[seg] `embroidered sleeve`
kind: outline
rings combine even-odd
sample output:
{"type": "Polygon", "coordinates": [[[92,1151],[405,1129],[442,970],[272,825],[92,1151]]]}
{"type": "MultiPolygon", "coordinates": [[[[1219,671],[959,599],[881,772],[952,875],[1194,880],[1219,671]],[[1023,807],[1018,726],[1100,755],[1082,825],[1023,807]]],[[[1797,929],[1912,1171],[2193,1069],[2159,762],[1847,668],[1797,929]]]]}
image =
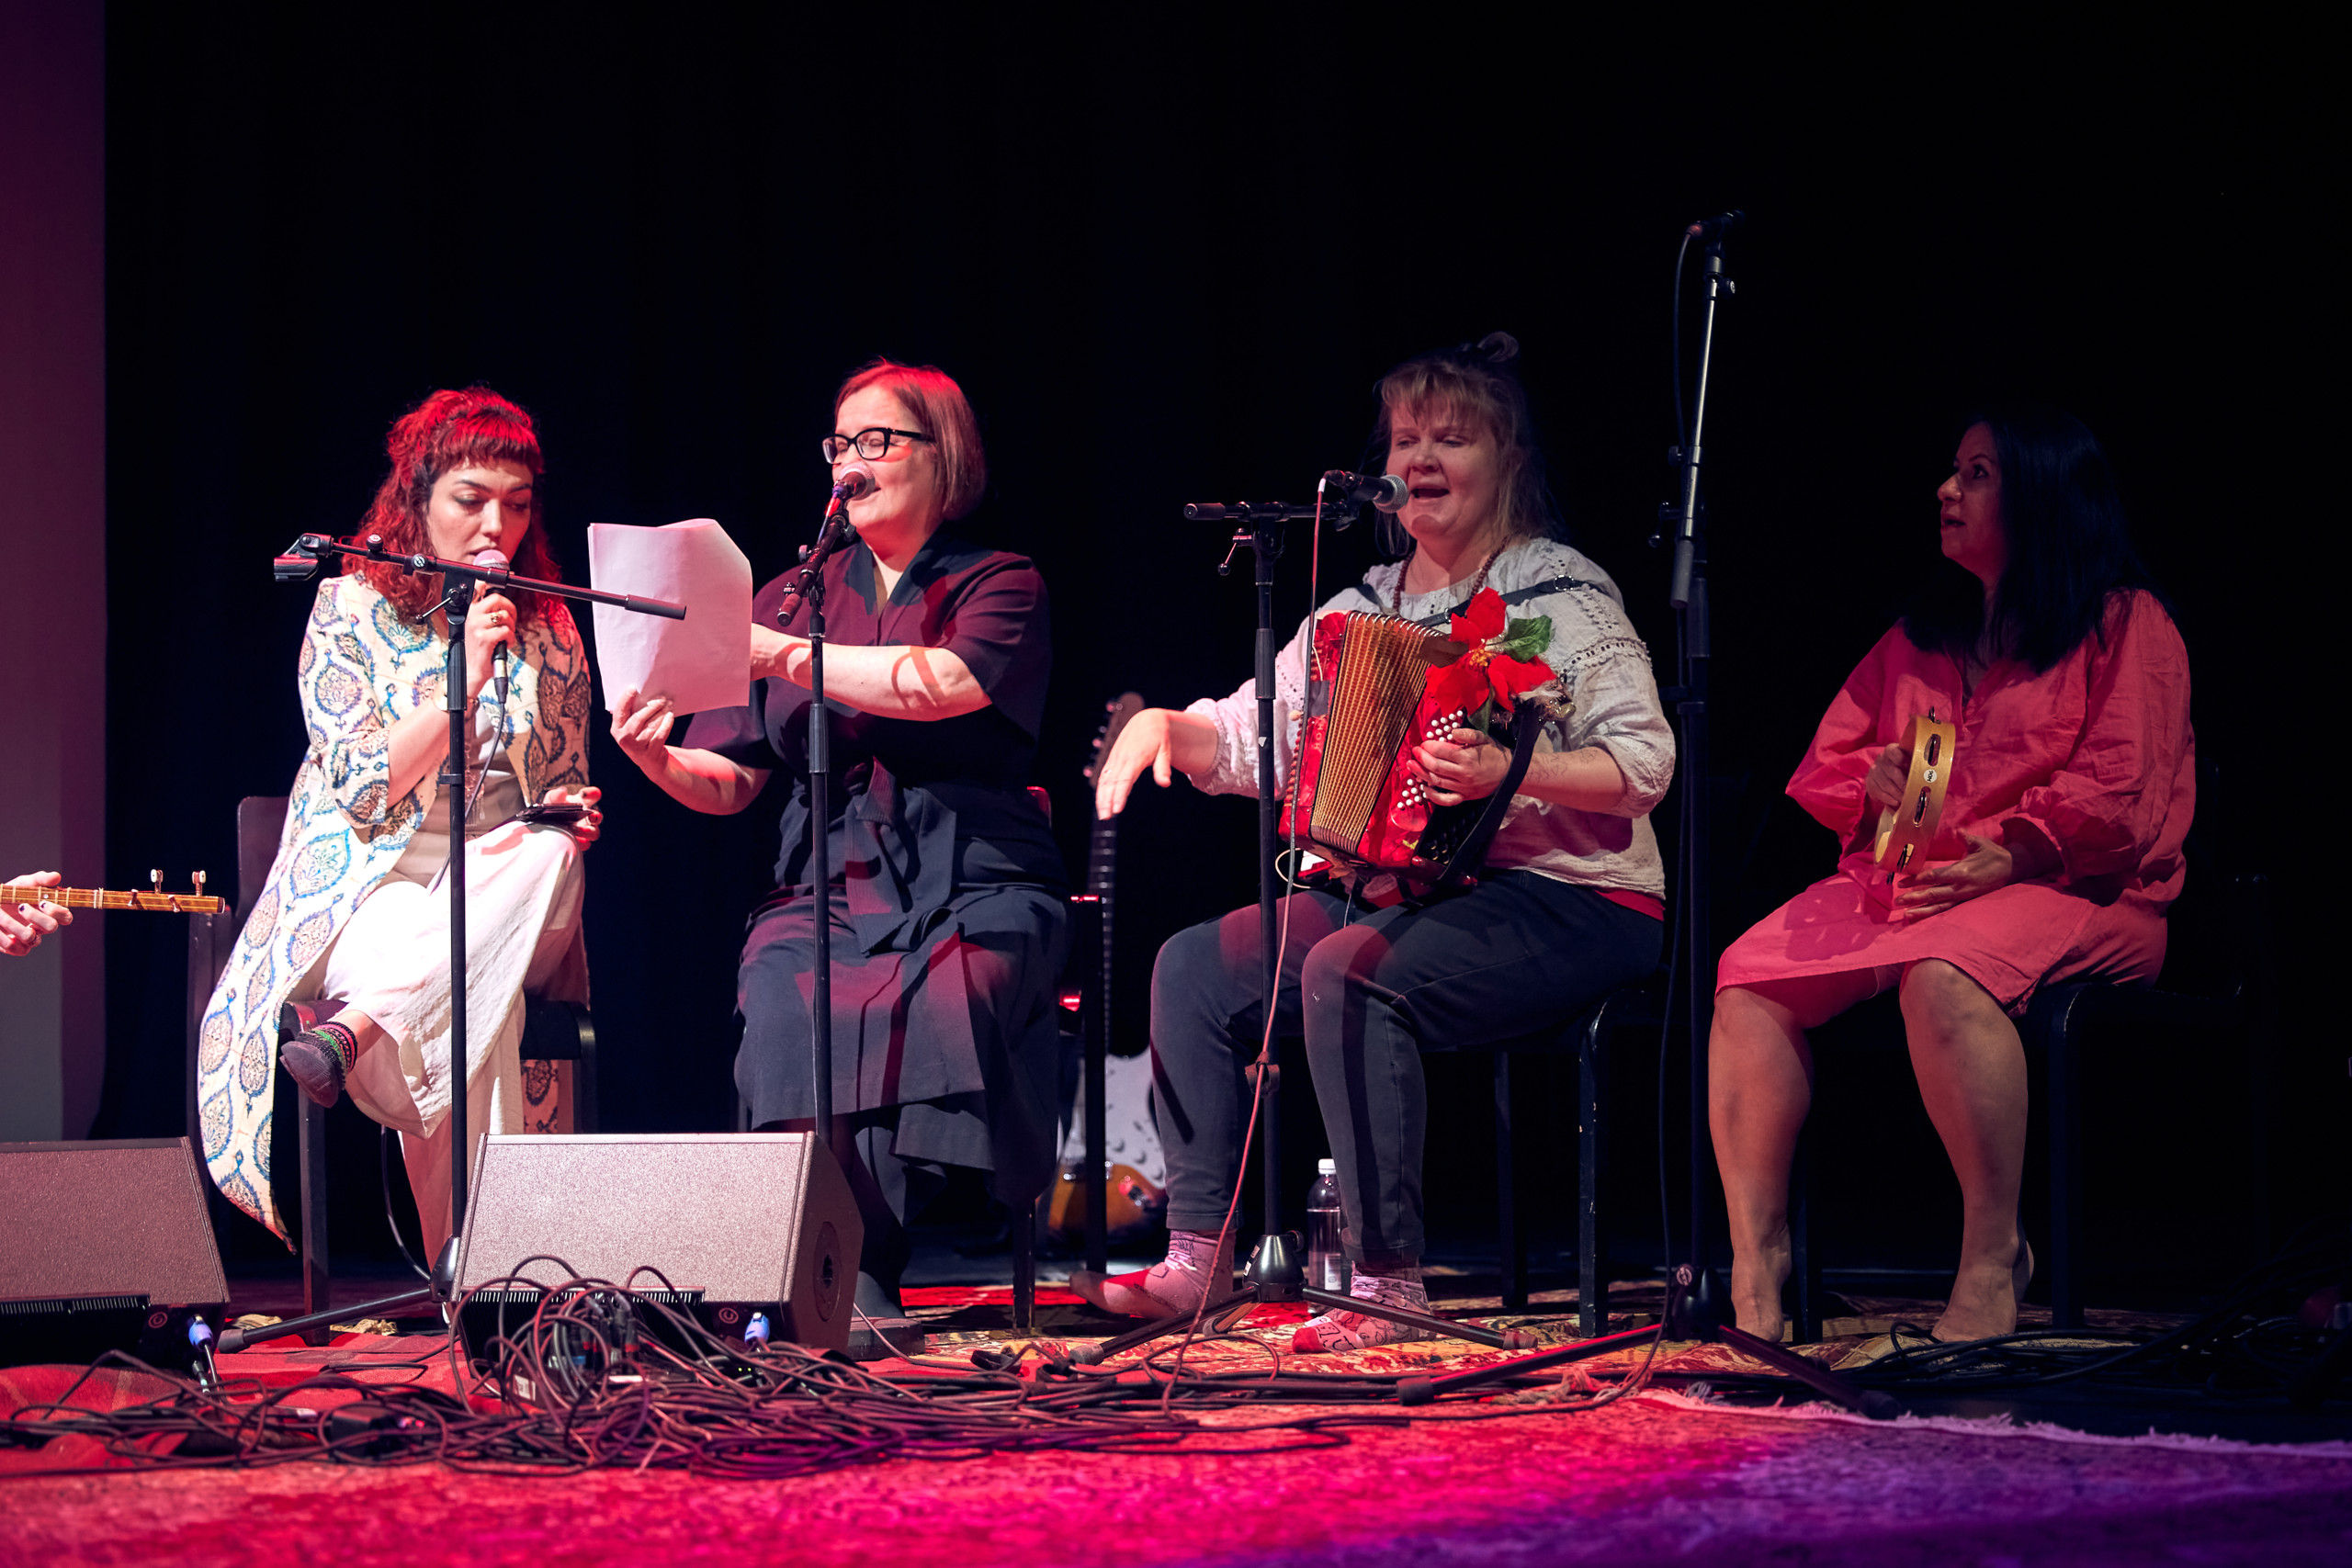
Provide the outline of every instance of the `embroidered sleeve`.
{"type": "MultiPolygon", "coordinates": [[[[1256,748],[1258,716],[1256,682],[1253,676],[1227,697],[1194,701],[1184,712],[1207,718],[1216,729],[1216,754],[1209,770],[1187,775],[1204,793],[1258,795],[1256,748]]],[[[1303,709],[1305,691],[1304,650],[1310,617],[1278,653],[1275,660],[1274,766],[1277,790],[1287,789],[1292,755],[1295,749],[1297,719],[1303,709]]]]}
{"type": "Polygon", "coordinates": [[[532,799],[543,799],[549,790],[587,786],[587,731],[592,707],[591,674],[575,623],[564,604],[550,604],[532,636],[533,656],[537,664],[537,689],[531,707],[519,720],[527,730],[523,777],[532,799]]]}
{"type": "Polygon", "coordinates": [[[355,579],[333,576],[320,584],[298,662],[298,689],[310,741],[310,750],[330,800],[356,829],[382,829],[408,811],[423,809],[423,783],[398,803],[390,798],[389,739],[385,711],[376,697],[377,650],[367,630],[345,610],[342,590],[355,579]]]}
{"type": "Polygon", "coordinates": [[[1523,612],[1551,616],[1554,636],[1544,659],[1557,675],[1556,688],[1574,705],[1566,718],[1548,727],[1550,741],[1563,752],[1598,747],[1611,757],[1627,781],[1624,794],[1607,815],[1633,818],[1648,815],[1663,798],[1673,779],[1676,759],[1675,736],[1662,710],[1649,653],[1613,597],[1597,585],[1582,584],[1531,602],[1523,612]]]}

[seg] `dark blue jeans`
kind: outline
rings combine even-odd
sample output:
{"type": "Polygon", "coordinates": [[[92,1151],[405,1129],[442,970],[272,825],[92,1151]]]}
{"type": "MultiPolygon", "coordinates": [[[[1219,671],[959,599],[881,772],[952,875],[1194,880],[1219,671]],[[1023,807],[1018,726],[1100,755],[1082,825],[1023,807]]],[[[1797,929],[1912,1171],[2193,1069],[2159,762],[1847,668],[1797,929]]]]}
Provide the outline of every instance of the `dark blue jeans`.
{"type": "MultiPolygon", "coordinates": [[[[1420,1043],[1438,1039],[1459,1050],[1510,1040],[1565,1022],[1609,990],[1647,976],[1660,959],[1663,922],[1583,888],[1526,871],[1506,871],[1425,908],[1363,909],[1329,892],[1296,893],[1276,908],[1290,920],[1278,998],[1277,1031],[1303,1038],[1338,1172],[1349,1256],[1379,1267],[1419,1258],[1424,1241],[1421,1176],[1427,1112],[1420,1043]]],[[[1253,906],[1178,933],[1159,953],[1150,1007],[1156,1112],[1167,1155],[1170,1228],[1217,1231],[1231,1200],[1250,1093],[1244,1071],[1262,1039],[1259,912],[1253,906]]]]}

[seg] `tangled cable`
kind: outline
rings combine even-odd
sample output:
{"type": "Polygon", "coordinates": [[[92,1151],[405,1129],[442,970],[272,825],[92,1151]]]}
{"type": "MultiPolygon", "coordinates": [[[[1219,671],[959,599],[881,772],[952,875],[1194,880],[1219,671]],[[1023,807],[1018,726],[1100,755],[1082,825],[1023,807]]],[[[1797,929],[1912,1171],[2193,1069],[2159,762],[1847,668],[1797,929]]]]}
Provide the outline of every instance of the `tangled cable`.
{"type": "Polygon", "coordinates": [[[1126,1367],[1077,1365],[1052,1341],[1016,1342],[971,1372],[878,1372],[783,1341],[763,1348],[714,1334],[680,1304],[681,1292],[633,1288],[644,1268],[621,1283],[575,1276],[551,1288],[521,1274],[516,1272],[468,1292],[453,1318],[484,1292],[527,1287],[539,1299],[466,1348],[455,1333],[402,1360],[353,1359],[290,1386],[268,1388],[254,1378],[187,1380],[117,1351],[102,1356],[57,1400],[16,1410],[0,1426],[0,1441],[34,1448],[70,1434],[96,1440],[114,1463],[10,1472],[51,1475],[98,1471],[245,1467],[314,1460],[379,1467],[435,1462],[467,1471],[551,1476],[604,1467],[680,1469],[716,1478],[774,1480],[896,1459],[947,1461],[1041,1450],[1186,1454],[1260,1453],[1345,1445],[1347,1427],[1568,1412],[1607,1404],[1623,1387],[1541,1405],[1397,1408],[1395,1375],[1290,1371],[1274,1345],[1227,1334],[1174,1342],[1126,1367]],[[109,1366],[164,1381],[168,1393],[107,1412],[72,1406],[74,1393],[109,1366]],[[1268,1355],[1265,1370],[1182,1371],[1182,1349],[1213,1340],[1243,1340],[1268,1355]],[[357,1372],[424,1371],[446,1354],[464,1396],[424,1384],[365,1381],[357,1372]],[[1205,1421],[1212,1414],[1268,1406],[1331,1405],[1331,1411],[1269,1411],[1265,1419],[1205,1421]]]}

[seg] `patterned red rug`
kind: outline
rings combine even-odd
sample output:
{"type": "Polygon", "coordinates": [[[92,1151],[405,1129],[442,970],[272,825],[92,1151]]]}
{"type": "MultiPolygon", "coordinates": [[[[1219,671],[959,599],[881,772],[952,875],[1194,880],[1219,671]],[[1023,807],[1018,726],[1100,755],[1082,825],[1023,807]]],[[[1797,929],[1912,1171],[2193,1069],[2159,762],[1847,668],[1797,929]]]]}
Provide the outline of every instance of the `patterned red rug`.
{"type": "MultiPolygon", "coordinates": [[[[1016,1564],[1363,1563],[1653,1563],[1662,1561],[1837,1564],[2342,1563],[2352,1560],[2352,1445],[2266,1448],[2180,1438],[2129,1440],[1958,1420],[1867,1424],[1809,1407],[1764,1413],[1652,1392],[1585,1415],[1514,1403],[1444,1408],[1410,1421],[1385,1406],[1339,1448],[1250,1455],[1036,1453],[947,1461],[891,1461],[787,1482],[728,1483],[662,1472],[520,1478],[461,1473],[431,1463],[388,1470],[305,1462],[262,1470],[45,1476],[38,1472],[105,1461],[85,1438],[0,1452],[0,1563],[437,1563],[556,1565],[629,1562],[1016,1564]]],[[[417,1341],[348,1335],[323,1350],[282,1340],[231,1359],[223,1372],[283,1388],[330,1362],[410,1360],[359,1375],[450,1385],[446,1357],[414,1364],[417,1341]]],[[[0,1372],[0,1401],[9,1408],[60,1395],[76,1371],[35,1367],[0,1372]]],[[[118,1372],[85,1383],[75,1404],[120,1404],[153,1396],[151,1381],[118,1372]]],[[[1384,1352],[1394,1366],[1474,1361],[1439,1345],[1384,1352]]],[[[1244,1410],[1217,1417],[1224,1438],[1279,1413],[1244,1410]]],[[[1236,1367],[1260,1352],[1219,1345],[1194,1352],[1236,1367]]],[[[969,1292],[921,1308],[942,1318],[974,1306],[969,1292]]]]}

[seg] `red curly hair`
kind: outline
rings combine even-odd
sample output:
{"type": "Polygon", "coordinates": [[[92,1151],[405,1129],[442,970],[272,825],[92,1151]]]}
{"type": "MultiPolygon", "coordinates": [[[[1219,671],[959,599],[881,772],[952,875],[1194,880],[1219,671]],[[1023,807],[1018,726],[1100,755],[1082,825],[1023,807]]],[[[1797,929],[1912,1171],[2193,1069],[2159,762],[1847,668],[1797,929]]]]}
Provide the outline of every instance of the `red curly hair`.
{"type": "MultiPolygon", "coordinates": [[[[469,464],[511,458],[526,466],[536,480],[543,472],[543,459],[533,421],[522,408],[484,385],[441,390],[432,393],[395,423],[387,440],[390,468],[351,543],[362,544],[373,534],[392,555],[432,554],[424,513],[435,482],[451,469],[469,464]]],[[[439,577],[406,574],[389,563],[345,557],[343,571],[357,571],[410,621],[424,621],[443,597],[439,577]]],[[[560,578],[546,542],[544,522],[535,505],[531,525],[514,548],[511,565],[519,575],[553,581],[560,578]]],[[[520,617],[530,622],[546,614],[538,594],[514,594],[520,617]]]]}

